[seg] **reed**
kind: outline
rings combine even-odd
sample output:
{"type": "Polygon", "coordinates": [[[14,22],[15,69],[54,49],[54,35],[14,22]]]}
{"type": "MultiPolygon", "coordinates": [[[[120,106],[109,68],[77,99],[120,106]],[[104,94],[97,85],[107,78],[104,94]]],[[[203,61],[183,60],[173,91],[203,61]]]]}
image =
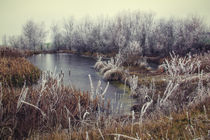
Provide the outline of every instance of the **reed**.
{"type": "Polygon", "coordinates": [[[33,132],[49,132],[58,130],[73,129],[78,131],[83,129],[87,127],[91,124],[90,120],[96,120],[98,110],[105,110],[103,103],[99,103],[98,97],[94,97],[91,101],[89,93],[77,91],[70,88],[64,86],[61,79],[62,77],[58,75],[53,75],[49,73],[44,73],[42,80],[36,85],[32,87],[28,87],[24,86],[22,89],[11,87],[9,88],[3,87],[1,94],[2,99],[0,100],[2,104],[1,109],[3,106],[3,112],[1,112],[1,116],[0,135],[3,138],[7,138],[12,137],[15,139],[25,138],[29,136],[33,132]]]}
{"type": "Polygon", "coordinates": [[[25,56],[25,55],[24,51],[19,50],[17,49],[5,47],[1,48],[0,49],[0,57],[13,57],[14,58],[21,57],[25,56]]]}
{"type": "Polygon", "coordinates": [[[55,140],[61,139],[65,140],[69,139],[76,140],[76,139],[81,140],[86,140],[88,132],[88,138],[92,140],[99,140],[103,139],[108,140],[118,139],[127,140],[137,140],[142,139],[140,140],[157,139],[208,139],[208,135],[209,123],[210,112],[209,108],[205,109],[204,106],[209,106],[210,98],[205,98],[207,99],[199,104],[194,105],[189,108],[178,113],[173,112],[168,116],[161,114],[155,114],[143,121],[141,125],[138,124],[138,114],[133,115],[129,117],[122,117],[117,119],[113,117],[110,119],[106,119],[102,122],[107,122],[106,127],[102,127],[100,130],[96,129],[86,129],[83,131],[71,131],[71,138],[69,137],[69,133],[65,133],[64,131],[59,132],[53,131],[55,132],[41,134],[32,136],[28,139],[36,139],[40,138],[46,140],[50,139],[55,140]],[[205,111],[206,110],[206,114],[205,111]]]}
{"type": "Polygon", "coordinates": [[[30,85],[37,82],[40,76],[41,72],[38,68],[33,65],[27,60],[26,59],[21,57],[15,58],[8,58],[2,57],[4,58],[0,58],[0,83],[1,81],[3,86],[8,86],[13,87],[11,86],[19,87],[23,86],[24,82],[26,82],[26,84],[30,85]]]}

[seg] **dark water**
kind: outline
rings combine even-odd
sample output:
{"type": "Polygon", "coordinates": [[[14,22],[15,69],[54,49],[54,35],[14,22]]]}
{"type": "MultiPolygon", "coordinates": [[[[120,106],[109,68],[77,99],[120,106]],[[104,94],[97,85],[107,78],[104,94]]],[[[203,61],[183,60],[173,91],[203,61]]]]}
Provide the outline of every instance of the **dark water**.
{"type": "MultiPolygon", "coordinates": [[[[93,59],[88,57],[84,57],[70,54],[63,53],[60,53],[56,54],[41,54],[32,56],[29,58],[30,62],[37,66],[38,67],[43,71],[49,71],[59,73],[62,71],[64,74],[64,84],[68,86],[70,86],[70,80],[72,84],[72,85],[79,89],[83,91],[90,91],[90,82],[88,76],[88,74],[90,74],[94,85],[94,88],[96,88],[98,82],[100,79],[102,88],[104,89],[107,83],[107,82],[103,80],[101,75],[95,71],[93,67],[96,61],[93,59]],[[69,70],[71,71],[70,76],[69,74],[69,70]]],[[[113,112],[118,113],[130,113],[130,108],[134,101],[133,99],[129,97],[128,89],[124,94],[124,87],[122,84],[116,83],[110,83],[109,87],[105,95],[105,99],[106,101],[110,100],[111,102],[113,112]]]]}

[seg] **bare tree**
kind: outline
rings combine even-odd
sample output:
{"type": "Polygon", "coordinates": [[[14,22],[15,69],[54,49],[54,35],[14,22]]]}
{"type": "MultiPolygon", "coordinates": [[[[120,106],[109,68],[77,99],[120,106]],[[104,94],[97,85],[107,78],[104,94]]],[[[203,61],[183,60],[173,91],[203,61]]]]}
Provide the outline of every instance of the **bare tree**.
{"type": "Polygon", "coordinates": [[[2,45],[6,47],[8,46],[8,42],[6,34],[4,34],[2,38],[2,45]]]}
{"type": "Polygon", "coordinates": [[[19,41],[18,36],[10,36],[8,40],[9,41],[9,45],[14,48],[20,48],[20,39],[19,41]]]}
{"type": "Polygon", "coordinates": [[[28,21],[27,21],[25,25],[23,27],[23,32],[24,38],[25,38],[29,48],[31,49],[32,47],[35,52],[37,46],[42,46],[44,44],[46,37],[47,33],[44,28],[44,24],[42,23],[43,24],[38,24],[31,20],[30,20],[28,21]]]}
{"type": "Polygon", "coordinates": [[[73,38],[74,28],[75,24],[74,26],[75,22],[74,24],[74,19],[72,16],[68,21],[64,21],[64,41],[66,48],[67,48],[71,50],[73,46],[73,38]]]}
{"type": "Polygon", "coordinates": [[[51,34],[52,38],[52,45],[54,49],[59,50],[62,46],[63,48],[64,42],[63,36],[58,25],[56,24],[55,24],[51,26],[51,30],[52,36],[51,34]]]}
{"type": "MultiPolygon", "coordinates": [[[[201,18],[194,16],[189,18],[181,19],[158,19],[154,17],[154,13],[147,13],[135,11],[136,12],[125,11],[127,12],[122,12],[112,19],[113,18],[106,18],[102,17],[96,21],[87,17],[83,19],[77,23],[74,18],[64,21],[62,28],[58,27],[58,25],[53,25],[51,29],[52,33],[52,40],[54,48],[59,49],[63,48],[72,50],[73,49],[78,52],[92,52],[117,53],[118,51],[122,54],[133,54],[134,51],[139,52],[134,55],[137,58],[144,56],[164,55],[169,55],[169,53],[173,51],[179,54],[185,54],[192,51],[196,52],[198,49],[202,50],[205,38],[203,39],[204,34],[208,32],[206,27],[201,18]]],[[[32,21],[28,21],[23,27],[23,37],[21,37],[21,47],[25,46],[26,43],[29,48],[34,48],[34,51],[37,46],[41,46],[44,42],[46,36],[46,32],[41,24],[37,24],[32,21]]]]}

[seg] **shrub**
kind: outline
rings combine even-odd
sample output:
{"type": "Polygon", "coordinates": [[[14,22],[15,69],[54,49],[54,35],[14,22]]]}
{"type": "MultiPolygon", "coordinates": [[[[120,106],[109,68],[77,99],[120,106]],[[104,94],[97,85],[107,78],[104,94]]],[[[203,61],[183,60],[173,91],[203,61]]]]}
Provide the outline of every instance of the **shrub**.
{"type": "Polygon", "coordinates": [[[174,80],[178,78],[184,78],[179,76],[181,76],[181,75],[185,76],[189,76],[191,74],[195,73],[200,67],[200,62],[197,57],[193,58],[189,53],[188,56],[181,58],[183,57],[180,57],[174,53],[172,54],[170,54],[170,60],[166,59],[165,60],[162,66],[165,68],[168,75],[172,80],[174,80]]]}

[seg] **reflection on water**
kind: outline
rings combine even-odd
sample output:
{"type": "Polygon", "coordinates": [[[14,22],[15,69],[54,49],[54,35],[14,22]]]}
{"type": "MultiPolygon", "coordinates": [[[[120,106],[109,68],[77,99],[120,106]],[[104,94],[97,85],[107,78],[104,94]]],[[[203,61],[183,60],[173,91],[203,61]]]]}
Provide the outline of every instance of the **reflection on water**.
{"type": "MultiPolygon", "coordinates": [[[[103,80],[101,75],[95,71],[93,67],[95,63],[94,59],[88,57],[84,57],[70,54],[63,53],[60,53],[56,54],[41,54],[32,56],[29,58],[30,62],[37,66],[38,67],[43,71],[50,71],[54,72],[55,69],[57,73],[61,72],[61,70],[64,74],[64,81],[65,85],[69,86],[71,80],[72,85],[79,89],[83,91],[90,91],[90,84],[88,76],[88,74],[90,74],[94,85],[94,87],[96,87],[99,79],[101,81],[101,85],[103,89],[104,89],[107,83],[107,82],[103,80]],[[69,76],[69,72],[70,70],[70,74],[69,76]]],[[[118,84],[114,83],[110,83],[109,87],[105,96],[105,101],[110,100],[113,110],[116,110],[113,112],[117,112],[117,110],[129,113],[131,104],[133,104],[134,100],[129,97],[128,91],[127,89],[124,95],[124,90],[123,88],[119,88],[118,84]]]]}

